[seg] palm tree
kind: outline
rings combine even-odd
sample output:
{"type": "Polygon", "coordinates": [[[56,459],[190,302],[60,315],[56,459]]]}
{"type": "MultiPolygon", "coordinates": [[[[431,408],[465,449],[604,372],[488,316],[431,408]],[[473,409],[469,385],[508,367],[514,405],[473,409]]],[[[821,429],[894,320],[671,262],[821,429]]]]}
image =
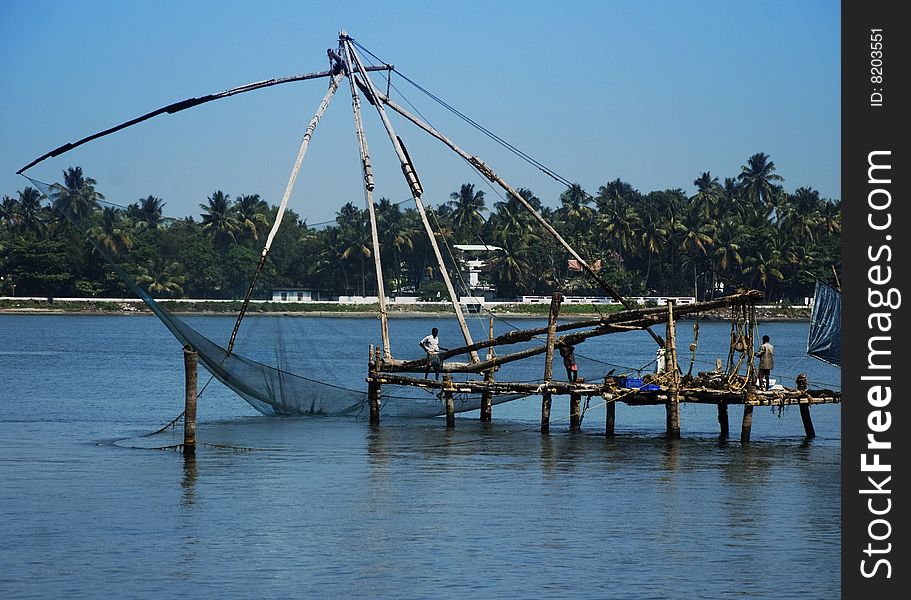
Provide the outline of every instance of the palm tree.
{"type": "Polygon", "coordinates": [[[525,256],[528,249],[521,240],[513,238],[505,241],[502,247],[502,252],[496,252],[489,261],[491,278],[493,282],[497,287],[497,295],[501,297],[510,297],[516,295],[520,287],[525,285],[527,274],[533,271],[525,256]]]}
{"type": "Polygon", "coordinates": [[[631,254],[637,250],[635,240],[642,221],[636,209],[625,203],[621,197],[615,196],[604,203],[604,209],[598,218],[604,225],[604,230],[614,242],[617,250],[625,254],[631,254]]]}
{"type": "Polygon", "coordinates": [[[592,209],[587,206],[592,202],[591,198],[578,183],[573,183],[560,195],[561,209],[564,217],[567,221],[580,220],[586,220],[590,218],[592,214],[592,209]]]}
{"type": "Polygon", "coordinates": [[[569,238],[577,251],[584,255],[588,254],[585,242],[586,234],[591,232],[591,218],[595,212],[587,205],[592,202],[591,198],[579,184],[575,183],[568,186],[560,196],[561,207],[558,212],[569,238]]]}
{"type": "Polygon", "coordinates": [[[815,239],[815,233],[822,221],[820,210],[821,202],[817,191],[810,188],[801,187],[792,194],[785,194],[783,199],[779,203],[776,211],[777,217],[776,225],[784,232],[796,239],[806,238],[812,241],[815,239]]]}
{"type": "Polygon", "coordinates": [[[703,172],[700,177],[693,181],[697,189],[697,193],[691,198],[691,201],[697,209],[702,218],[707,221],[713,219],[716,214],[718,205],[725,192],[719,183],[718,178],[711,175],[710,172],[703,172]]]}
{"type": "Polygon", "coordinates": [[[250,195],[243,195],[236,199],[234,207],[242,234],[242,238],[253,241],[257,241],[270,225],[268,216],[269,208],[267,203],[260,198],[259,194],[254,194],[250,195]]]}
{"type": "Polygon", "coordinates": [[[608,205],[612,202],[619,201],[626,203],[630,203],[634,202],[638,199],[639,193],[628,183],[618,178],[600,187],[598,195],[594,200],[599,212],[603,212],[607,210],[608,205]]]}
{"type": "Polygon", "coordinates": [[[775,165],[765,153],[758,153],[751,156],[748,160],[748,164],[741,167],[741,172],[737,177],[741,184],[746,197],[756,205],[763,206],[771,203],[778,186],[771,182],[785,180],[779,175],[774,173],[775,165]]]}
{"type": "Polygon", "coordinates": [[[144,223],[146,228],[151,229],[156,229],[160,227],[163,221],[163,207],[167,204],[159,198],[150,195],[145,198],[141,198],[138,202],[132,204],[127,207],[127,216],[137,223],[144,223]]]}
{"type": "Polygon", "coordinates": [[[57,186],[59,191],[54,202],[54,208],[61,214],[69,220],[80,221],[93,213],[97,206],[97,202],[104,199],[103,195],[95,190],[96,180],[83,175],[82,167],[69,167],[63,174],[64,182],[63,186],[57,186]]]}
{"type": "Polygon", "coordinates": [[[462,184],[458,192],[454,192],[449,195],[452,200],[448,203],[452,210],[450,217],[453,226],[462,241],[465,241],[466,237],[471,236],[472,232],[477,232],[484,223],[484,218],[481,213],[487,210],[485,203],[483,191],[474,192],[474,184],[462,184]]]}
{"type": "Polygon", "coordinates": [[[392,203],[386,198],[380,198],[376,208],[378,225],[380,230],[380,238],[381,251],[384,249],[387,257],[383,264],[392,264],[390,269],[397,293],[401,291],[402,275],[402,255],[404,251],[414,249],[414,239],[419,233],[416,223],[406,214],[401,213],[398,205],[392,203]]]}
{"type": "Polygon", "coordinates": [[[145,265],[138,267],[141,273],[136,279],[137,283],[144,286],[150,294],[169,297],[178,296],[183,294],[182,286],[185,282],[186,278],[180,274],[180,265],[176,262],[168,262],[160,256],[156,256],[145,265]]]}
{"type": "Polygon", "coordinates": [[[41,193],[36,189],[29,186],[18,192],[18,227],[20,231],[33,233],[39,235],[43,234],[47,227],[47,223],[51,218],[48,208],[42,205],[41,198],[41,193]]]}
{"type": "Polygon", "coordinates": [[[827,234],[835,234],[841,232],[841,220],[840,201],[824,200],[820,212],[820,226],[827,234]]]}
{"type": "Polygon", "coordinates": [[[18,202],[13,198],[5,194],[0,205],[0,224],[11,230],[18,228],[20,221],[18,202]]]}
{"type": "Polygon", "coordinates": [[[651,272],[652,260],[652,256],[660,256],[667,245],[667,232],[663,227],[658,217],[654,211],[646,211],[641,223],[641,232],[638,239],[639,252],[646,255],[646,270],[643,285],[647,290],[649,288],[648,284],[651,272]]]}
{"type": "MultiPolygon", "coordinates": [[[[489,236],[484,239],[489,239],[498,244],[505,239],[515,236],[522,238],[528,243],[540,238],[537,232],[535,219],[517,199],[510,195],[505,200],[495,204],[496,211],[488,221],[489,229],[489,236]]],[[[516,192],[536,210],[540,210],[541,202],[529,189],[521,188],[516,192]]]]}
{"type": "Polygon", "coordinates": [[[372,256],[370,236],[366,221],[366,211],[362,211],[356,208],[353,203],[347,202],[337,214],[336,220],[339,225],[336,247],[339,258],[343,264],[355,258],[359,259],[361,285],[361,294],[366,296],[366,278],[365,259],[372,256]]]}
{"type": "Polygon", "coordinates": [[[99,224],[89,229],[87,233],[97,242],[111,254],[115,256],[128,252],[132,249],[133,241],[128,229],[128,224],[122,218],[122,210],[112,207],[104,207],[99,224]]]}
{"type": "Polygon", "coordinates": [[[240,225],[229,203],[229,196],[218,190],[207,198],[208,204],[198,205],[205,211],[201,216],[201,225],[200,229],[214,240],[217,247],[223,251],[227,249],[230,244],[236,241],[237,234],[240,230],[240,225]]]}

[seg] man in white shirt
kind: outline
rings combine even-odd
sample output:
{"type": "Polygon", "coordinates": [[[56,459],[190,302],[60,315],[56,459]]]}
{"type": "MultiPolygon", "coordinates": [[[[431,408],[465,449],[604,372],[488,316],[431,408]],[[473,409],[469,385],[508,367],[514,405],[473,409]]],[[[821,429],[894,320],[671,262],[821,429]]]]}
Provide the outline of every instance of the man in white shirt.
{"type": "Polygon", "coordinates": [[[759,349],[758,353],[759,359],[759,368],[758,383],[760,389],[768,390],[770,386],[769,383],[771,369],[774,368],[774,348],[770,341],[769,335],[764,335],[762,339],[762,344],[759,349]]]}
{"type": "Polygon", "coordinates": [[[431,367],[435,370],[436,379],[439,379],[439,372],[442,366],[439,356],[439,352],[447,349],[439,347],[438,329],[434,327],[429,335],[425,336],[418,344],[428,354],[428,365],[425,371],[425,379],[428,375],[431,367]]]}

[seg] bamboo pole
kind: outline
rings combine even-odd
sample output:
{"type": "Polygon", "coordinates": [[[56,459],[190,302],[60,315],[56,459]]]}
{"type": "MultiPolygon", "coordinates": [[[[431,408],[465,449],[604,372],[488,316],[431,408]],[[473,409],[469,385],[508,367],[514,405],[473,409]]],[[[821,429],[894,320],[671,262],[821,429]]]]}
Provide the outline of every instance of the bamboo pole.
{"type": "Polygon", "coordinates": [[[547,387],[552,378],[553,370],[553,356],[556,333],[556,323],[562,300],[562,294],[555,292],[552,296],[550,307],[548,320],[547,339],[545,349],[545,356],[544,381],[545,390],[542,397],[541,434],[549,434],[549,423],[552,397],[551,399],[551,393],[547,387]]]}
{"type": "Polygon", "coordinates": [[[196,444],[197,390],[198,354],[189,346],[184,346],[185,381],[185,397],[183,453],[186,455],[195,455],[196,444]]]}
{"type": "Polygon", "coordinates": [[[309,124],[303,137],[282,198],[277,211],[276,216],[265,243],[256,269],[250,283],[229,340],[227,348],[227,355],[232,353],[238,331],[253,294],[258,275],[262,270],[274,239],[280,226],[292,191],[315,129],[322,117],[338,87],[341,75],[331,77],[329,88],[309,124]]]}
{"type": "Polygon", "coordinates": [[[388,316],[385,298],[385,291],[377,224],[373,195],[375,186],[366,135],[363,128],[359,94],[353,78],[349,77],[356,133],[361,162],[366,201],[370,226],[373,257],[374,261],[378,306],[381,324],[381,332],[384,358],[391,359],[391,348],[388,327],[388,316]]]}
{"type": "MultiPolygon", "coordinates": [[[[473,342],[456,293],[451,281],[431,225],[427,217],[421,198],[423,190],[413,166],[391,124],[385,111],[380,103],[372,101],[375,106],[400,162],[403,173],[413,195],[418,212],[432,248],[442,277],[447,288],[453,308],[467,346],[473,342]]],[[[378,93],[366,73],[350,40],[343,31],[340,35],[340,41],[344,47],[349,65],[356,65],[360,72],[369,100],[375,100],[378,93]]],[[[470,354],[472,362],[480,362],[477,353],[473,350],[470,354]]],[[[349,77],[355,77],[354,73],[349,73],[349,77]]]]}
{"type": "MultiPolygon", "coordinates": [[[[446,145],[474,167],[492,182],[497,184],[507,192],[529,212],[535,219],[582,267],[611,296],[626,307],[631,309],[632,305],[624,298],[585,261],[542,215],[523,197],[478,157],[468,154],[445,136],[417,117],[413,115],[386,96],[378,93],[376,96],[384,103],[420,128],[446,145]]],[[[665,342],[649,328],[645,328],[660,347],[665,342]]]]}

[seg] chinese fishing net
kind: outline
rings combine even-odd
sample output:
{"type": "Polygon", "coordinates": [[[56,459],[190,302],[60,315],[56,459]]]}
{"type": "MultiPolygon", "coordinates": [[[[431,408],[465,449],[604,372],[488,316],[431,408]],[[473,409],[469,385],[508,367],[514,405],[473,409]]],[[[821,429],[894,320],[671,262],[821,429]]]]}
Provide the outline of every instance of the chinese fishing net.
{"type": "MultiPolygon", "coordinates": [[[[246,357],[235,352],[231,353],[182,319],[169,311],[138,285],[117,263],[106,249],[87,233],[83,225],[71,216],[63,213],[64,217],[76,227],[135,295],[143,301],[180,343],[196,351],[203,366],[217,379],[248,402],[253,408],[266,415],[366,416],[369,412],[366,389],[357,390],[331,384],[246,357]]],[[[421,397],[408,397],[400,395],[402,388],[386,385],[381,400],[380,415],[404,417],[434,417],[445,413],[445,404],[436,394],[408,389],[410,393],[424,393],[421,397]]],[[[481,399],[476,395],[460,394],[455,397],[455,412],[463,412],[480,409],[481,399]]],[[[49,184],[28,178],[42,192],[53,208],[63,188],[58,184],[49,184]]],[[[521,397],[516,395],[502,395],[491,398],[494,405],[521,397]]]]}

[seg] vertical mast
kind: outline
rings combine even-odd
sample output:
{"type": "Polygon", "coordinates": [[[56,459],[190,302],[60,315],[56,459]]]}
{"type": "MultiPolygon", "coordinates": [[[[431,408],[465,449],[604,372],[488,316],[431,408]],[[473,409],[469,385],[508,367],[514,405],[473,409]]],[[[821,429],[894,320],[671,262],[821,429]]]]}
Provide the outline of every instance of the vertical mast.
{"type": "MultiPolygon", "coordinates": [[[[450,296],[451,301],[467,346],[473,344],[471,336],[454,289],[423,205],[421,198],[423,191],[413,167],[402,146],[381,104],[376,101],[377,92],[356,54],[349,38],[344,31],[339,36],[349,62],[350,70],[349,77],[355,77],[354,72],[360,72],[370,102],[374,104],[392,143],[401,165],[404,175],[414,197],[415,203],[436,258],[441,274],[450,296]]],[[[471,362],[480,362],[476,351],[470,351],[471,362]]]]}
{"type": "Polygon", "coordinates": [[[349,60],[345,63],[351,90],[354,117],[357,137],[361,160],[367,208],[369,217],[376,275],[376,285],[381,323],[381,329],[383,349],[383,358],[391,360],[391,352],[388,327],[388,317],[385,299],[385,294],[375,210],[372,193],[375,186],[367,142],[362,123],[359,96],[350,67],[351,61],[349,60]]]}

